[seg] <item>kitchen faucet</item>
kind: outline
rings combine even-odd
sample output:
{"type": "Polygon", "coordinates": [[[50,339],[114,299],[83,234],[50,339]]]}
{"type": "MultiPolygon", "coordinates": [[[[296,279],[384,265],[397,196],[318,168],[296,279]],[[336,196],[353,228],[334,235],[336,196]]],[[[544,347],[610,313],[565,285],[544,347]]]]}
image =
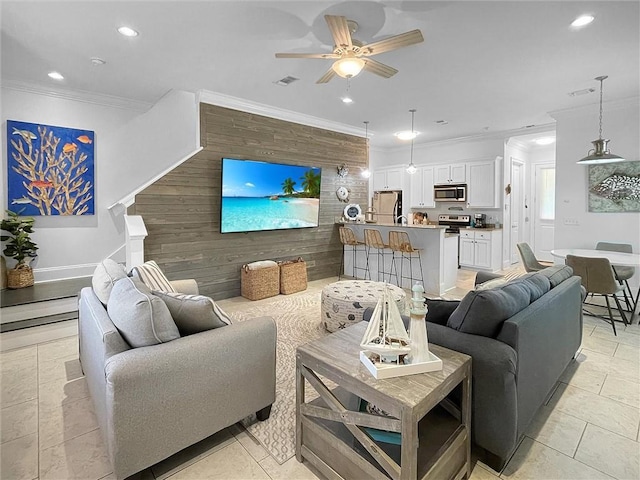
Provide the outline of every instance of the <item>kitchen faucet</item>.
{"type": "Polygon", "coordinates": [[[400,215],[396,217],[396,223],[399,219],[400,221],[400,225],[407,225],[408,221],[407,217],[404,215],[400,215]]]}

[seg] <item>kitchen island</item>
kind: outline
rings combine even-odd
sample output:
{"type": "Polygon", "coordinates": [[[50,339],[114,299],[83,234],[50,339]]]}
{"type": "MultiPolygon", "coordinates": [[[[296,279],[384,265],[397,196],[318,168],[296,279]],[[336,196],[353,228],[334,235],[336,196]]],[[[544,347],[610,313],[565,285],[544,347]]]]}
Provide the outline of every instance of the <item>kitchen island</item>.
{"type": "MultiPolygon", "coordinates": [[[[388,243],[389,231],[393,230],[404,231],[408,233],[412,246],[420,251],[425,292],[431,295],[439,296],[456,285],[458,265],[458,235],[445,233],[446,227],[437,225],[406,225],[371,223],[364,224],[350,222],[343,225],[353,229],[358,240],[364,241],[364,229],[378,229],[384,242],[388,243]]],[[[372,280],[377,280],[378,264],[378,256],[372,248],[369,258],[369,267],[372,280]]],[[[352,272],[353,260],[351,252],[345,250],[344,261],[344,272],[352,272]]],[[[364,252],[359,252],[356,261],[356,266],[360,269],[364,269],[366,265],[366,257],[364,252]]],[[[391,250],[386,250],[384,271],[389,272],[391,268],[391,250]]],[[[404,279],[399,286],[410,289],[412,286],[409,279],[404,279]]],[[[414,277],[419,277],[415,272],[415,268],[419,268],[418,259],[412,259],[414,271],[414,277]]],[[[406,259],[403,273],[408,276],[409,266],[406,259]]],[[[389,281],[388,272],[385,276],[384,281],[389,281]]],[[[390,282],[395,284],[395,274],[390,282]]],[[[397,259],[398,271],[400,270],[399,259],[397,259]]],[[[365,270],[356,270],[363,273],[365,270]]]]}

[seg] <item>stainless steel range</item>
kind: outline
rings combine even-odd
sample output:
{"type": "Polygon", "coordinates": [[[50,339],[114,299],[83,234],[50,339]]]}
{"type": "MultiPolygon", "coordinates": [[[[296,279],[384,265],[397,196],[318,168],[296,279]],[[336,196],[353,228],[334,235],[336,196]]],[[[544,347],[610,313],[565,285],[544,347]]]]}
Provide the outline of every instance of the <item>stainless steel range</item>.
{"type": "Polygon", "coordinates": [[[447,233],[454,233],[459,234],[460,228],[465,228],[471,225],[471,217],[468,215],[456,215],[442,214],[438,216],[438,224],[441,226],[445,226],[447,227],[445,231],[447,233]]]}

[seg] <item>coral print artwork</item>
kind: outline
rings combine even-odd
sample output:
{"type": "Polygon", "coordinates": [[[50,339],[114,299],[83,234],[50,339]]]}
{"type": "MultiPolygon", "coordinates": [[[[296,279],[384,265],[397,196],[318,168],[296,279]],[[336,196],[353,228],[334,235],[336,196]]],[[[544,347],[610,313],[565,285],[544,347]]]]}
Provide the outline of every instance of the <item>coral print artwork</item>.
{"type": "Polygon", "coordinates": [[[24,215],[94,215],[94,131],[83,130],[7,120],[8,174],[8,204],[10,209],[24,215]]]}

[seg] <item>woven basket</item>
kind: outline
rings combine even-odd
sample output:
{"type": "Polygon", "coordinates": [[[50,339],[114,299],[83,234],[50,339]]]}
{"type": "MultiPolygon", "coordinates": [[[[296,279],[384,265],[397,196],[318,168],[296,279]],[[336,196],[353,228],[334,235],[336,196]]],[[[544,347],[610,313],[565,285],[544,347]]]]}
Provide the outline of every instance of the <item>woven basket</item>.
{"type": "Polygon", "coordinates": [[[17,289],[34,285],[34,280],[33,271],[31,267],[25,265],[25,266],[18,268],[11,269],[7,271],[7,287],[10,289],[17,289]]]}
{"type": "Polygon", "coordinates": [[[251,269],[250,265],[245,264],[242,268],[241,273],[241,295],[251,300],[258,300],[274,296],[279,294],[279,266],[277,265],[255,269],[251,269]]]}
{"type": "Polygon", "coordinates": [[[302,291],[307,289],[307,273],[306,262],[300,257],[296,260],[279,262],[280,268],[280,293],[285,294],[290,294],[302,291]]]}

